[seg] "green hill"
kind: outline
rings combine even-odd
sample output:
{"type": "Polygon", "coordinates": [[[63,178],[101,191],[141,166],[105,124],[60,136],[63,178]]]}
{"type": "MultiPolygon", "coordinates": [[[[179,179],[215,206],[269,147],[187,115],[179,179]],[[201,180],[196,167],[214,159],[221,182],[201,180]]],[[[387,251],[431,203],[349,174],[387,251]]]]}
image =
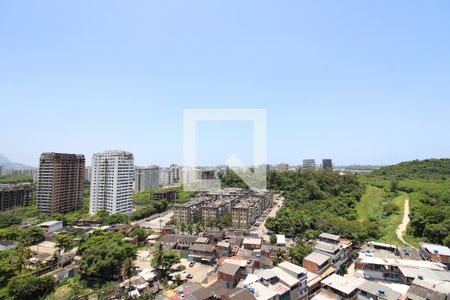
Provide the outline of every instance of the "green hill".
{"type": "Polygon", "coordinates": [[[435,159],[417,160],[404,162],[394,165],[380,168],[371,172],[371,175],[376,176],[383,176],[392,178],[403,179],[445,179],[450,178],[450,158],[444,158],[442,159],[435,159]]]}
{"type": "Polygon", "coordinates": [[[410,217],[411,221],[408,226],[407,233],[411,236],[418,240],[447,245],[450,247],[450,159],[426,159],[428,160],[403,162],[396,165],[381,168],[370,173],[366,178],[368,184],[380,187],[390,190],[396,190],[408,193],[410,207],[410,217]]]}

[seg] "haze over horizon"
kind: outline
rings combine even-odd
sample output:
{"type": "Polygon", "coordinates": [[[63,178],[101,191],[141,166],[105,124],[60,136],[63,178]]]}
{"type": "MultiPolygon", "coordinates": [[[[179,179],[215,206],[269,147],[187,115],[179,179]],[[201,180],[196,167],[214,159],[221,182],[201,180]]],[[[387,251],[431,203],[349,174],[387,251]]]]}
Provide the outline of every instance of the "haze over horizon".
{"type": "MultiPolygon", "coordinates": [[[[127,150],[134,153],[136,165],[183,163],[183,110],[187,108],[267,108],[267,142],[268,164],[284,162],[297,166],[304,158],[332,158],[335,165],[363,164],[386,165],[414,159],[450,157],[449,121],[450,101],[450,35],[450,2],[438,1],[416,2],[407,1],[285,2],[275,5],[265,1],[236,1],[218,2],[200,1],[146,2],[81,1],[73,2],[45,1],[36,2],[2,1],[0,5],[0,104],[2,120],[0,152],[12,161],[37,166],[41,152],[84,153],[89,165],[93,153],[111,149],[127,150]]],[[[252,125],[247,122],[214,122],[198,126],[198,160],[201,165],[221,165],[233,152],[249,165],[252,159],[252,125]]]]}

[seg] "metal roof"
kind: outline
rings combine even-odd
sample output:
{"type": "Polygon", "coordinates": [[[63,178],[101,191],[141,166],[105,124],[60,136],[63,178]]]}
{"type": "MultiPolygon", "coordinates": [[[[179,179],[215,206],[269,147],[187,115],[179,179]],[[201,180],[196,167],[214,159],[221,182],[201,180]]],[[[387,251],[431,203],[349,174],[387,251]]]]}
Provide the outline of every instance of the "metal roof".
{"type": "Polygon", "coordinates": [[[427,249],[427,251],[433,254],[437,254],[441,255],[450,256],[450,248],[449,248],[445,246],[433,244],[424,243],[420,246],[427,249]]]}
{"type": "Polygon", "coordinates": [[[308,261],[312,262],[320,266],[320,265],[324,264],[324,263],[329,261],[329,257],[325,255],[316,252],[312,252],[312,253],[305,257],[304,259],[308,261]]]}

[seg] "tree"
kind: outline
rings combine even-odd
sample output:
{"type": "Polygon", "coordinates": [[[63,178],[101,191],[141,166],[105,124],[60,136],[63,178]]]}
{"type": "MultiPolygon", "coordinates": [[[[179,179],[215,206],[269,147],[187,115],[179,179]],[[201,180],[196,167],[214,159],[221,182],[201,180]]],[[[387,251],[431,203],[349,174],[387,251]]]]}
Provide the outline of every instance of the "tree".
{"type": "Polygon", "coordinates": [[[137,248],[130,243],[123,241],[122,235],[116,233],[114,234],[104,234],[100,233],[90,237],[80,244],[79,251],[81,256],[80,265],[81,274],[85,277],[90,278],[97,278],[105,280],[113,279],[120,274],[121,268],[125,260],[128,258],[135,260],[136,256],[137,248]]]}
{"type": "Polygon", "coordinates": [[[288,253],[289,259],[292,263],[299,265],[303,265],[303,259],[312,252],[312,247],[299,241],[294,248],[289,249],[288,253]]]}
{"type": "Polygon", "coordinates": [[[133,237],[137,236],[140,243],[145,241],[148,236],[149,235],[147,231],[141,227],[136,227],[130,234],[131,237],[133,237]]]}
{"type": "Polygon", "coordinates": [[[200,232],[198,223],[194,223],[193,228],[193,232],[194,230],[195,234],[199,234],[200,232]]]}
{"type": "Polygon", "coordinates": [[[187,228],[188,233],[191,235],[192,235],[193,231],[193,227],[192,223],[188,223],[187,228]]]}
{"type": "Polygon", "coordinates": [[[224,215],[220,217],[219,222],[219,226],[223,228],[227,228],[231,227],[232,220],[231,217],[231,213],[225,213],[224,215]]]}
{"type": "Polygon", "coordinates": [[[197,223],[198,234],[204,230],[204,225],[201,219],[200,222],[197,223]]]}
{"type": "Polygon", "coordinates": [[[166,272],[171,266],[177,263],[179,263],[180,259],[176,254],[171,251],[165,252],[164,253],[163,244],[159,243],[151,261],[151,266],[156,269],[158,270],[158,276],[160,280],[161,280],[165,279],[167,275],[166,272]]]}
{"type": "Polygon", "coordinates": [[[158,281],[159,280],[160,281],[162,277],[162,270],[164,262],[164,251],[162,243],[159,243],[157,246],[155,253],[153,255],[151,262],[151,266],[157,270],[158,281]]]}
{"type": "Polygon", "coordinates": [[[390,191],[393,192],[397,192],[398,190],[398,185],[399,183],[397,179],[392,179],[390,182],[390,191]]]}
{"type": "Polygon", "coordinates": [[[57,248],[58,248],[58,253],[61,253],[62,250],[66,252],[67,251],[71,250],[74,246],[75,244],[72,236],[71,236],[67,234],[58,234],[55,239],[55,243],[57,248]]]}
{"type": "Polygon", "coordinates": [[[180,232],[184,233],[186,230],[186,225],[183,221],[180,226],[180,232]]]}
{"type": "Polygon", "coordinates": [[[127,214],[121,213],[117,213],[109,215],[104,222],[109,225],[118,224],[129,224],[130,220],[130,218],[127,214]]]}
{"type": "Polygon", "coordinates": [[[7,250],[5,251],[1,251],[0,254],[0,287],[2,287],[7,284],[10,278],[11,278],[15,275],[17,270],[16,266],[12,263],[13,259],[16,255],[15,250],[7,250]]]}
{"type": "Polygon", "coordinates": [[[133,260],[132,259],[128,257],[129,258],[126,258],[122,265],[121,270],[121,275],[123,280],[129,279],[128,280],[128,290],[127,295],[129,295],[131,282],[130,283],[130,278],[131,278],[134,266],[133,260]]]}
{"type": "Polygon", "coordinates": [[[19,242],[20,243],[26,246],[32,245],[41,242],[45,240],[44,232],[41,228],[34,226],[25,229],[20,233],[19,242]]]}
{"type": "Polygon", "coordinates": [[[270,243],[271,245],[275,245],[277,240],[276,235],[272,234],[271,236],[270,234],[270,243]]]}
{"type": "Polygon", "coordinates": [[[7,212],[3,212],[1,213],[0,214],[0,228],[4,228],[8,227],[12,225],[16,225],[20,224],[22,220],[16,214],[7,212]]]}
{"type": "Polygon", "coordinates": [[[387,216],[388,216],[399,213],[400,209],[395,203],[388,203],[383,206],[383,214],[387,216]]]}
{"type": "Polygon", "coordinates": [[[52,290],[54,286],[54,282],[51,276],[38,276],[27,274],[28,275],[19,276],[11,279],[7,286],[7,291],[9,296],[13,299],[24,299],[22,300],[31,299],[38,299],[46,295],[52,290]]]}
{"type": "Polygon", "coordinates": [[[276,265],[280,263],[285,260],[285,256],[286,254],[285,250],[281,249],[282,248],[277,248],[275,251],[275,255],[274,264],[276,265]]]}
{"type": "Polygon", "coordinates": [[[15,249],[15,254],[12,259],[12,263],[15,267],[18,272],[20,275],[22,271],[25,267],[29,258],[31,257],[31,251],[28,247],[21,244],[15,249]]]}

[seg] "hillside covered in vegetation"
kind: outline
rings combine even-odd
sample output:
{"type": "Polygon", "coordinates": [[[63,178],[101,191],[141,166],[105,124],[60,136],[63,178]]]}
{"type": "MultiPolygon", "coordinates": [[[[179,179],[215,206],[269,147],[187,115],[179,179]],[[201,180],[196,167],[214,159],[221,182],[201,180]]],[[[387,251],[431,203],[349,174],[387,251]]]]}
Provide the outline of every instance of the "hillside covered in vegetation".
{"type": "Polygon", "coordinates": [[[343,175],[328,171],[291,171],[287,172],[270,172],[268,178],[269,188],[281,191],[286,199],[284,206],[279,210],[275,218],[269,218],[265,226],[271,231],[305,239],[317,237],[322,232],[328,232],[342,235],[353,240],[358,243],[378,236],[378,229],[376,224],[366,221],[361,224],[357,218],[356,206],[364,192],[364,186],[360,184],[356,175],[350,173],[343,175]]]}
{"type": "Polygon", "coordinates": [[[450,159],[426,159],[428,160],[404,162],[397,165],[382,168],[373,172],[367,176],[368,183],[383,188],[397,189],[399,191],[407,193],[410,201],[410,215],[411,221],[407,229],[408,234],[421,241],[426,241],[450,246],[450,159]]]}
{"type": "Polygon", "coordinates": [[[392,178],[403,179],[450,179],[450,159],[444,158],[446,159],[436,159],[416,160],[404,162],[394,165],[380,168],[371,172],[371,176],[380,176],[392,178]]]}

